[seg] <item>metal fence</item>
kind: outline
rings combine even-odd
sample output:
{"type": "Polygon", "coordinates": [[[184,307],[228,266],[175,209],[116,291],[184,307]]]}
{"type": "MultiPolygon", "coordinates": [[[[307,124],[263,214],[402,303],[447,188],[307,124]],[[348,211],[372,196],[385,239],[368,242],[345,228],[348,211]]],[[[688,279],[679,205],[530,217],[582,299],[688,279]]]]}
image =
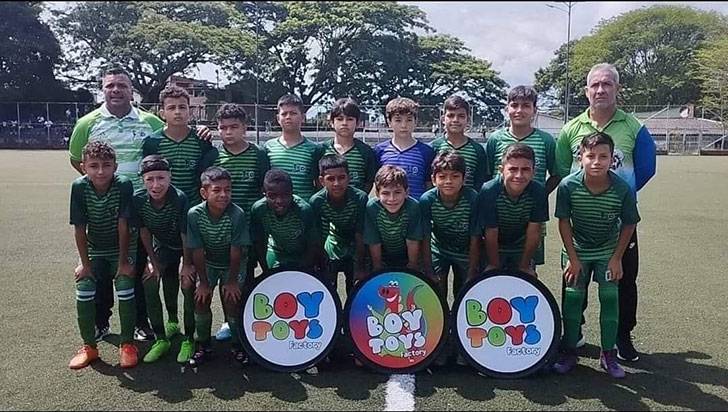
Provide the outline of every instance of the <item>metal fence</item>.
{"type": "MultiPolygon", "coordinates": [[[[95,103],[68,103],[0,102],[0,148],[45,149],[57,149],[66,148],[76,120],[98,107],[95,103]]],[[[635,106],[621,108],[633,114],[648,127],[654,138],[660,153],[699,154],[707,150],[728,150],[726,139],[726,130],[722,122],[711,119],[715,114],[702,109],[697,111],[691,106],[635,106]]],[[[249,140],[259,142],[278,136],[281,130],[275,119],[276,107],[271,105],[242,104],[251,119],[247,135],[249,140]]],[[[384,106],[362,107],[363,117],[362,127],[357,131],[357,137],[372,145],[390,138],[384,115],[384,106]]],[[[328,118],[328,107],[307,107],[307,114],[302,130],[305,136],[315,141],[323,141],[334,137],[328,118]]],[[[420,106],[414,136],[427,142],[442,133],[441,110],[440,106],[420,106]]],[[[548,132],[556,137],[564,124],[562,107],[541,107],[533,125],[548,132]]],[[[485,142],[489,134],[495,130],[506,125],[505,121],[480,121],[471,110],[469,130],[468,134],[478,142],[485,142]]],[[[216,128],[215,113],[221,104],[206,104],[192,107],[192,123],[208,125],[214,132],[216,128]]],[[[141,104],[142,109],[158,114],[158,104],[141,104]]],[[[570,107],[571,117],[579,116],[587,107],[570,107]]],[[[507,118],[505,108],[500,107],[503,118],[507,118]]]]}

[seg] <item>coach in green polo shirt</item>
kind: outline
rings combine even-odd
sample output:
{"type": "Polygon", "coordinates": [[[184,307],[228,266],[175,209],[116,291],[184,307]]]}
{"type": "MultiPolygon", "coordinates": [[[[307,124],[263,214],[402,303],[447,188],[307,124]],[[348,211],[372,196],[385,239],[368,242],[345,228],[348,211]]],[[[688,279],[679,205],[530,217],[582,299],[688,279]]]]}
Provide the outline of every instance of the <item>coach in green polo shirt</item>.
{"type": "MultiPolygon", "coordinates": [[[[558,174],[563,177],[580,169],[577,159],[580,143],[584,137],[595,132],[603,132],[611,136],[615,144],[611,170],[625,180],[635,194],[646,184],[655,173],[656,165],[656,150],[654,141],[647,128],[632,115],[624,112],[616,107],[617,95],[620,89],[619,74],[613,64],[601,63],[592,67],[587,76],[585,91],[590,104],[587,110],[566,124],[562,129],[556,142],[556,162],[558,174]]],[[[635,230],[622,261],[624,277],[619,281],[619,323],[617,341],[618,355],[621,360],[638,361],[639,355],[632,343],[631,332],[636,325],[638,256],[637,230],[635,230]]]]}

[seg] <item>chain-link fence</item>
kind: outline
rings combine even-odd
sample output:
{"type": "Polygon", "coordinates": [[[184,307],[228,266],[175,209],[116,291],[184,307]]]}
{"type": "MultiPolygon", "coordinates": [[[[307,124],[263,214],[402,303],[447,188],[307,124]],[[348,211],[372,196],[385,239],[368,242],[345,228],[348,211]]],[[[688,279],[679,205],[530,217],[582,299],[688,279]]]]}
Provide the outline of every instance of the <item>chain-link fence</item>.
{"type": "MultiPolygon", "coordinates": [[[[40,103],[13,102],[0,104],[0,148],[55,149],[66,148],[76,120],[99,106],[92,103],[40,103]]],[[[643,106],[623,107],[622,109],[633,114],[644,123],[653,135],[660,153],[699,154],[704,151],[728,150],[724,123],[713,119],[721,116],[703,109],[695,109],[692,105],[680,106],[643,106]]],[[[251,119],[247,135],[250,141],[261,142],[280,135],[281,129],[276,120],[276,107],[272,105],[242,104],[251,119]]],[[[384,106],[364,106],[362,123],[356,136],[372,146],[391,137],[386,124],[384,106]]],[[[308,107],[302,130],[303,134],[314,141],[323,141],[334,137],[328,118],[328,107],[308,107]]],[[[426,142],[442,134],[441,111],[440,106],[420,106],[414,136],[426,142]]],[[[540,107],[533,125],[550,133],[556,137],[564,124],[562,107],[540,107]]],[[[471,110],[468,134],[477,141],[483,143],[494,130],[507,125],[506,121],[472,121],[476,117],[471,110]]],[[[216,131],[215,114],[221,104],[207,104],[192,107],[192,123],[206,125],[216,131]]],[[[157,114],[159,110],[159,104],[141,104],[142,109],[157,114]]],[[[571,119],[582,113],[587,107],[571,107],[569,111],[571,119]]],[[[504,120],[508,117],[504,108],[500,108],[504,120]]]]}

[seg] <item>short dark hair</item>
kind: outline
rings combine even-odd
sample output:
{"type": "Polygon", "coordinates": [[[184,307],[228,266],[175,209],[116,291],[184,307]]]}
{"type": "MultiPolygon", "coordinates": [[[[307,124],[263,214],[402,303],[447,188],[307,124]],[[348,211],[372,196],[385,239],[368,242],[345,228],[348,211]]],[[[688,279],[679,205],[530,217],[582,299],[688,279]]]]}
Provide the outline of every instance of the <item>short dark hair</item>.
{"type": "Polygon", "coordinates": [[[345,98],[341,98],[336,101],[333,106],[329,116],[329,120],[332,121],[337,117],[342,115],[356,118],[358,123],[361,119],[361,111],[356,100],[350,97],[345,98]]]}
{"type": "Polygon", "coordinates": [[[598,132],[598,131],[586,136],[582,140],[580,144],[580,154],[586,149],[590,149],[590,150],[599,145],[604,144],[608,145],[610,149],[610,153],[614,153],[614,142],[610,135],[603,132],[598,132]]]}
{"type": "Polygon", "coordinates": [[[410,114],[416,118],[419,105],[413,100],[408,98],[402,97],[398,97],[393,99],[388,102],[385,109],[386,113],[386,118],[388,122],[395,115],[405,115],[410,114]]]}
{"type": "Polygon", "coordinates": [[[321,157],[319,161],[319,168],[320,176],[324,176],[326,171],[330,169],[340,168],[344,168],[349,174],[348,163],[345,157],[339,154],[331,154],[327,154],[321,157]]]}
{"type": "Polygon", "coordinates": [[[215,116],[217,121],[225,119],[235,119],[239,120],[242,124],[247,125],[248,121],[248,116],[244,109],[242,105],[237,104],[233,103],[226,103],[219,107],[217,111],[215,116]]]}
{"type": "Polygon", "coordinates": [[[84,148],[82,154],[82,160],[86,162],[86,159],[93,158],[103,160],[111,160],[116,161],[116,155],[115,150],[111,144],[107,141],[103,140],[93,140],[88,142],[84,148]]]}
{"type": "Polygon", "coordinates": [[[466,100],[462,97],[458,95],[452,95],[446,99],[443,104],[443,113],[447,111],[452,111],[460,109],[464,109],[469,117],[470,113],[470,106],[466,100]]]}
{"type": "Polygon", "coordinates": [[[533,149],[528,145],[523,143],[513,143],[507,147],[502,156],[501,164],[505,164],[511,159],[521,158],[529,160],[535,167],[535,153],[533,149]]]}
{"type": "Polygon", "coordinates": [[[287,94],[282,96],[278,99],[277,106],[278,111],[283,106],[289,105],[296,106],[303,115],[304,111],[304,106],[303,102],[300,97],[293,94],[287,94]]]}
{"type": "Polygon", "coordinates": [[[104,77],[112,75],[124,75],[128,78],[130,78],[130,76],[126,69],[120,66],[112,66],[105,69],[102,74],[102,77],[104,77]]]}
{"type": "Polygon", "coordinates": [[[219,181],[224,180],[232,181],[232,178],[229,172],[225,169],[221,167],[215,166],[211,166],[204,171],[201,175],[201,187],[207,187],[212,184],[219,181]]]}
{"type": "Polygon", "coordinates": [[[293,187],[292,180],[289,174],[282,169],[272,168],[265,175],[263,185],[265,190],[272,185],[276,185],[279,184],[283,185],[292,191],[293,187]]]}
{"type": "Polygon", "coordinates": [[[178,98],[182,97],[186,99],[188,106],[190,102],[190,97],[188,93],[184,88],[174,85],[169,85],[160,92],[159,97],[159,101],[163,109],[165,103],[165,99],[170,98],[178,98]]]}
{"type": "Polygon", "coordinates": [[[456,171],[462,173],[464,177],[466,170],[466,163],[464,157],[455,151],[449,149],[440,152],[436,155],[432,163],[432,174],[434,175],[439,172],[447,170],[456,171]]]}
{"type": "Polygon", "coordinates": [[[142,176],[147,173],[153,171],[170,171],[170,166],[168,161],[162,156],[158,154],[153,154],[147,156],[143,158],[140,164],[140,169],[139,174],[142,176]]]}
{"type": "Polygon", "coordinates": [[[508,104],[513,101],[531,101],[535,107],[536,106],[538,94],[534,88],[530,86],[519,85],[511,89],[508,94],[507,99],[508,104]]]}
{"type": "Polygon", "coordinates": [[[383,187],[397,185],[401,185],[406,191],[408,188],[408,179],[405,170],[400,167],[391,165],[383,165],[378,171],[375,176],[374,183],[377,194],[383,187]]]}

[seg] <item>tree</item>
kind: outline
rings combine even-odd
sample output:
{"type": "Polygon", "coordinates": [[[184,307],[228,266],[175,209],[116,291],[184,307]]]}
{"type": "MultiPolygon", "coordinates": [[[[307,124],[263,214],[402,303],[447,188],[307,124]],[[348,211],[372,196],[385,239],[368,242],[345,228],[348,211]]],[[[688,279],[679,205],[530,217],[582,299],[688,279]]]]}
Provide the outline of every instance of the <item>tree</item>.
{"type": "Polygon", "coordinates": [[[233,53],[246,57],[252,46],[252,37],[245,29],[245,18],[230,5],[222,2],[83,2],[75,5],[55,19],[54,28],[66,42],[66,75],[77,81],[96,82],[103,66],[120,65],[129,72],[134,88],[142,95],[142,102],[156,102],[160,91],[171,74],[185,73],[196,64],[223,60],[233,53]]]}
{"type": "Polygon", "coordinates": [[[426,34],[434,30],[426,24],[425,15],[418,7],[389,2],[292,2],[288,3],[268,2],[240,2],[237,9],[249,16],[249,31],[259,30],[257,61],[237,59],[228,69],[236,73],[241,82],[253,86],[258,73],[261,102],[272,103],[284,92],[299,94],[306,105],[326,103],[337,97],[350,95],[356,97],[362,105],[381,105],[397,95],[412,97],[423,105],[441,104],[446,96],[457,91],[463,92],[478,102],[477,106],[492,115],[497,115],[492,105],[504,101],[503,88],[507,86],[487,61],[473,57],[461,41],[450,36],[426,34]]]}
{"type": "Polygon", "coordinates": [[[725,135],[726,123],[726,118],[728,115],[728,37],[723,37],[709,42],[702,48],[696,52],[695,71],[696,78],[700,80],[702,97],[701,103],[708,113],[712,117],[722,122],[725,135]]]}
{"type": "MultiPolygon", "coordinates": [[[[715,12],[700,11],[689,7],[671,6],[653,6],[632,11],[600,22],[590,34],[572,43],[570,60],[572,97],[571,104],[580,105],[588,104],[582,93],[588,71],[594,64],[605,62],[613,63],[620,71],[620,82],[623,87],[621,98],[624,104],[641,105],[681,104],[698,101],[699,97],[699,81],[691,75],[696,50],[707,40],[727,30],[726,18],[715,12]]],[[[546,68],[539,69],[536,73],[536,89],[546,96],[555,97],[560,102],[564,101],[563,91],[565,78],[565,44],[556,51],[556,56],[546,68]]]]}
{"type": "Polygon", "coordinates": [[[0,6],[0,13],[3,17],[0,22],[0,101],[48,101],[73,99],[73,93],[65,89],[63,84],[55,78],[54,67],[59,61],[61,51],[59,43],[48,26],[39,20],[41,9],[38,2],[2,2],[0,6]]]}

